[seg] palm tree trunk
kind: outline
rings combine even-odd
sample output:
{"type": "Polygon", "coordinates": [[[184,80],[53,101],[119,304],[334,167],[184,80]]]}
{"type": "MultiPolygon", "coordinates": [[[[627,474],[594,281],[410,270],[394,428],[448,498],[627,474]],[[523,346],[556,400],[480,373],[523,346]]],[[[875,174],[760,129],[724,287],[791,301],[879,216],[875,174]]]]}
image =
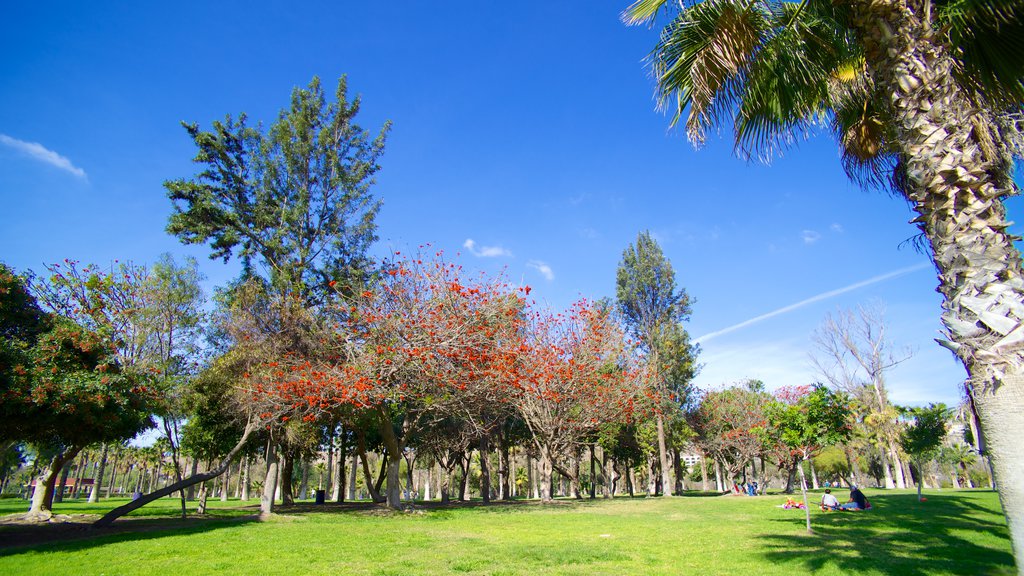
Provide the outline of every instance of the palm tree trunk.
{"type": "Polygon", "coordinates": [[[950,341],[942,343],[962,360],[969,375],[967,389],[980,415],[982,438],[991,457],[1003,509],[1006,516],[1019,569],[1024,575],[1024,451],[1019,450],[1019,435],[1024,426],[1024,281],[1021,277],[1021,258],[1008,231],[1003,198],[1018,192],[1012,180],[1012,160],[993,114],[956,83],[951,72],[955,62],[947,49],[938,42],[930,22],[924,22],[905,1],[847,0],[853,10],[853,22],[864,45],[867,65],[880,92],[889,95],[907,180],[904,191],[919,216],[916,221],[930,244],[940,279],[939,291],[944,297],[942,318],[950,341]]]}
{"type": "Polygon", "coordinates": [[[99,500],[108,456],[108,443],[103,443],[98,468],[91,492],[88,501],[90,503],[95,503],[99,500]]]}

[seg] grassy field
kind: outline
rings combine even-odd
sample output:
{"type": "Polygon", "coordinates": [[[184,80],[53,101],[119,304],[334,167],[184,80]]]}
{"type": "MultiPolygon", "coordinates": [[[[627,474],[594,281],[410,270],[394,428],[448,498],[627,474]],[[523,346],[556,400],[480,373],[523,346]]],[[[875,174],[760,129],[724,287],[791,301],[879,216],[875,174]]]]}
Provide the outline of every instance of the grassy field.
{"type": "MultiPolygon", "coordinates": [[[[77,539],[33,546],[0,548],[0,574],[175,574],[345,574],[388,575],[437,574],[620,574],[859,575],[1014,574],[1007,530],[993,491],[933,492],[920,504],[912,493],[866,491],[875,508],[869,512],[827,513],[812,509],[813,536],[805,533],[803,511],[778,509],[785,496],[741,497],[696,497],[583,502],[563,501],[545,507],[535,503],[444,508],[392,513],[373,508],[298,505],[265,522],[254,519],[255,507],[213,502],[212,520],[161,520],[174,512],[174,502],[166,500],[143,510],[142,520],[131,520],[146,529],[107,535],[78,529],[77,539]],[[153,524],[167,524],[173,527],[154,531],[153,524]]],[[[56,510],[63,514],[96,513],[96,506],[70,501],[56,510]]],[[[0,515],[25,511],[25,502],[0,499],[0,515]]],[[[0,543],[9,540],[17,526],[0,524],[0,543]]]]}

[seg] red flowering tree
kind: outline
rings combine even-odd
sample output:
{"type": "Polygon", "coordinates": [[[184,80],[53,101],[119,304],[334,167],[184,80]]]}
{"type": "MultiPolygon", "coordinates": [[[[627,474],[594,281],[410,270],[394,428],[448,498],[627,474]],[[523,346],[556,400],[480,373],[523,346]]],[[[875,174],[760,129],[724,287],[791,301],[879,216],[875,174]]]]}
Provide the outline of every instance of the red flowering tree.
{"type": "Polygon", "coordinates": [[[343,304],[332,312],[336,320],[333,333],[319,341],[322,347],[316,355],[291,354],[269,365],[270,371],[252,376],[250,398],[266,421],[286,421],[295,417],[310,421],[330,417],[341,405],[359,410],[377,425],[387,454],[386,501],[391,508],[401,506],[399,469],[404,450],[413,435],[431,422],[464,415],[475,407],[499,402],[516,382],[525,288],[517,291],[498,279],[467,278],[460,266],[445,262],[439,252],[433,259],[402,258],[386,263],[375,284],[342,300],[343,304]]]}
{"type": "Polygon", "coordinates": [[[629,422],[642,396],[644,378],[636,364],[636,357],[619,324],[614,322],[608,309],[583,301],[576,302],[565,314],[535,313],[526,341],[520,347],[521,376],[513,397],[517,411],[529,429],[540,459],[540,494],[543,501],[551,501],[551,478],[553,469],[578,483],[577,473],[567,464],[578,457],[582,450],[610,422],[629,422]]]}
{"type": "Polygon", "coordinates": [[[38,449],[39,467],[29,518],[45,520],[50,517],[55,484],[62,467],[91,443],[128,439],[152,424],[149,415],[155,406],[156,395],[150,380],[122,371],[107,338],[67,318],[43,312],[21,278],[0,264],[0,313],[3,341],[0,351],[0,439],[29,442],[38,449]]]}
{"type": "Polygon", "coordinates": [[[759,381],[749,381],[743,385],[707,392],[696,407],[688,416],[689,423],[696,434],[696,442],[705,453],[713,456],[724,468],[726,483],[733,482],[746,465],[762,452],[762,439],[757,432],[767,424],[762,406],[768,397],[759,381]]]}

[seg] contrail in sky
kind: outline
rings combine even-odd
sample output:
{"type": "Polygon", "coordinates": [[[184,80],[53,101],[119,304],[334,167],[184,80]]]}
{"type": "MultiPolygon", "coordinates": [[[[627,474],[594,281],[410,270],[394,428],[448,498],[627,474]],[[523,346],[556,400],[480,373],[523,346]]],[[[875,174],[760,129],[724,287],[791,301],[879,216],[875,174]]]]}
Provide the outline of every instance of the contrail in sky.
{"type": "Polygon", "coordinates": [[[708,333],[694,340],[695,343],[701,343],[716,337],[732,332],[773,317],[787,313],[813,303],[864,287],[910,273],[919,270],[930,267],[931,264],[923,263],[884,274],[840,288],[816,295],[798,302],[769,312],[714,332],[708,333]]]}

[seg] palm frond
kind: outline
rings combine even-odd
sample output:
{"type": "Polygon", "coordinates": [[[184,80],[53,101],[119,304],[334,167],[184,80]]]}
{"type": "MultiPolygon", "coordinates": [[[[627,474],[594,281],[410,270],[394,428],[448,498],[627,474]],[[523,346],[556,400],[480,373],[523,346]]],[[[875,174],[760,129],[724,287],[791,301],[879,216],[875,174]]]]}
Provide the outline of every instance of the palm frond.
{"type": "Polygon", "coordinates": [[[668,0],[637,0],[620,15],[622,21],[627,25],[651,24],[665,7],[668,0]]]}
{"type": "Polygon", "coordinates": [[[754,155],[766,160],[810,131],[812,126],[825,119],[831,105],[833,86],[843,74],[853,77],[847,68],[860,57],[853,39],[847,33],[840,14],[829,3],[808,2],[798,5],[783,3],[774,5],[770,16],[773,32],[763,43],[747,72],[745,86],[735,121],[736,149],[747,156],[754,155]]]}
{"type": "Polygon", "coordinates": [[[960,65],[957,75],[961,84],[971,87],[976,93],[985,95],[986,99],[1005,107],[1019,107],[1024,100],[1024,0],[953,0],[937,3],[937,22],[941,28],[948,31],[949,42],[960,65]]]}
{"type": "Polygon", "coordinates": [[[703,142],[705,130],[719,121],[723,113],[731,112],[738,103],[742,77],[767,30],[767,20],[761,6],[755,2],[746,3],[735,0],[710,0],[682,10],[662,32],[661,39],[653,53],[653,69],[657,82],[659,107],[666,108],[673,104],[674,112],[671,125],[676,124],[688,106],[689,112],[686,123],[689,139],[698,144],[703,142]]]}

